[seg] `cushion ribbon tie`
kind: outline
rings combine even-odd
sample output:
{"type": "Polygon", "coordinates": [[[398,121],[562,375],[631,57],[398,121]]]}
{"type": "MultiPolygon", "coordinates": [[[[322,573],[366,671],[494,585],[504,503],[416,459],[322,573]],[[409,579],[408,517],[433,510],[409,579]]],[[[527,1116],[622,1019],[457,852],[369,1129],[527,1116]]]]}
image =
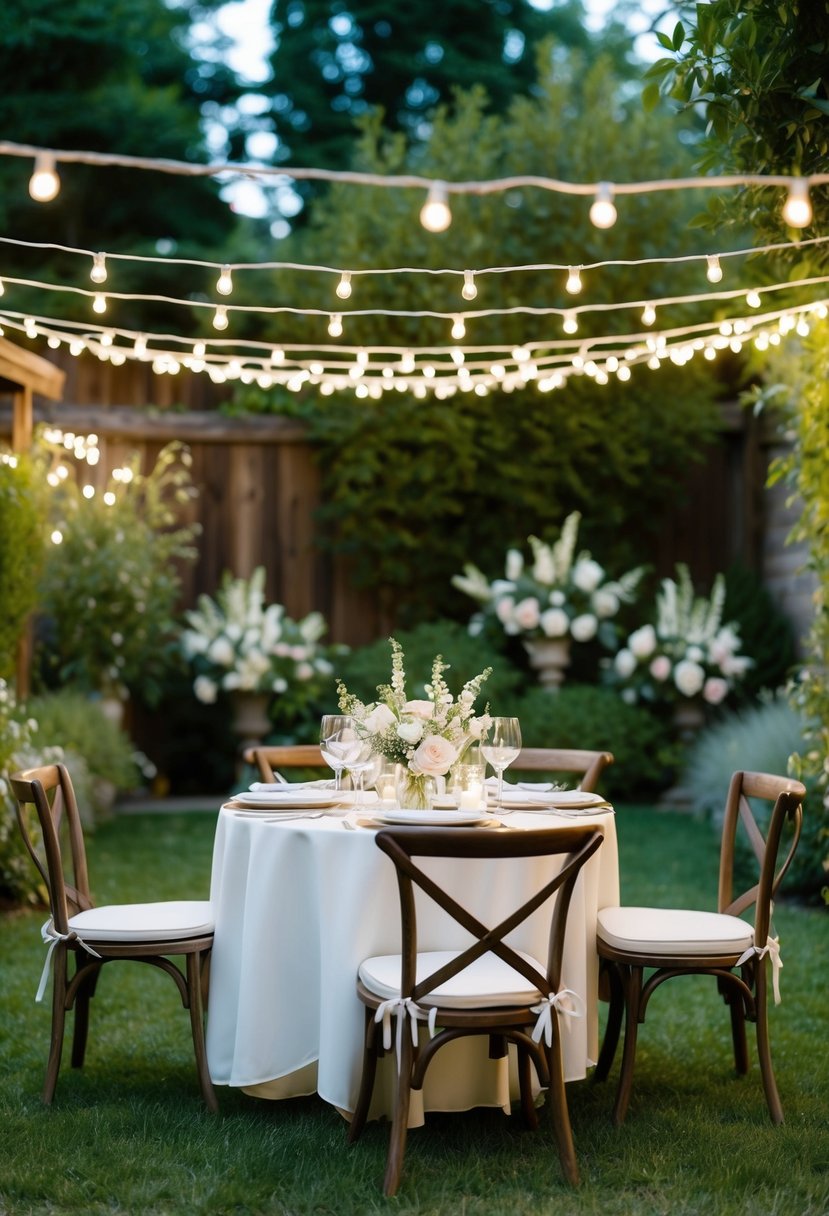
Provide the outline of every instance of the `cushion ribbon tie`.
{"type": "Polygon", "coordinates": [[[427,1011],[421,1008],[410,998],[395,997],[385,1001],[378,1006],[374,1019],[377,1024],[382,1022],[383,1034],[383,1046],[387,1051],[391,1046],[391,1016],[396,1015],[395,1051],[399,1070],[402,1056],[402,1043],[405,1021],[409,1019],[410,1031],[413,1045],[417,1047],[418,1035],[417,1020],[427,1020],[430,1038],[435,1035],[437,1007],[432,1007],[427,1011]]]}
{"type": "Polygon", "coordinates": [[[773,989],[775,1005],[781,1003],[780,986],[780,972],[783,966],[780,955],[779,938],[769,937],[763,947],[752,946],[745,950],[737,961],[737,966],[744,964],[754,955],[759,960],[768,954],[771,960],[773,989]]]}
{"type": "Polygon", "coordinates": [[[88,954],[96,958],[102,957],[72,931],[66,934],[61,934],[56,931],[51,917],[41,928],[41,935],[43,943],[48,945],[48,949],[35,999],[37,1004],[42,1001],[48,979],[49,969],[53,953],[59,941],[77,941],[88,954]]]}
{"type": "Polygon", "coordinates": [[[539,1004],[531,1007],[531,1011],[539,1015],[532,1033],[532,1040],[537,1043],[543,1038],[548,1047],[552,1046],[553,1033],[552,1014],[554,1008],[559,1015],[572,1018],[583,1018],[585,1014],[585,1004],[580,995],[571,989],[564,988],[556,992],[544,997],[539,1004]]]}

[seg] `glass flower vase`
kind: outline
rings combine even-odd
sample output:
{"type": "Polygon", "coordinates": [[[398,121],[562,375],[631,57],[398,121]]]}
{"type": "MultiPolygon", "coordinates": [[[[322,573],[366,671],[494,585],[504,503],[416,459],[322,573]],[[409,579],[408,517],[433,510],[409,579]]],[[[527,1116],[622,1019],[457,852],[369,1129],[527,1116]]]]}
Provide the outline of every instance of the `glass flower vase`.
{"type": "Polygon", "coordinates": [[[415,774],[401,764],[398,768],[396,784],[396,792],[398,804],[402,809],[429,809],[437,792],[437,782],[435,777],[427,774],[415,774]]]}

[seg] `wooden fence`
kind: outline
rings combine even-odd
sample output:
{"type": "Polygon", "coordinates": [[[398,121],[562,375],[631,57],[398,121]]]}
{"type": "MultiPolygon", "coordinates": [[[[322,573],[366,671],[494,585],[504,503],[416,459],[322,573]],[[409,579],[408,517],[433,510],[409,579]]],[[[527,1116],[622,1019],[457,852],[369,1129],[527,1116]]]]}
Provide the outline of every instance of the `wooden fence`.
{"type": "MultiPolygon", "coordinates": [[[[351,585],[347,563],[320,552],[314,543],[315,512],[320,500],[318,471],[302,423],[276,416],[228,418],[215,411],[222,391],[202,376],[155,376],[143,363],[116,369],[99,361],[65,358],[67,380],[63,403],[35,402],[36,419],[51,421],[66,431],[98,433],[103,459],[91,474],[103,485],[111,469],[138,450],[145,470],[151,468],[161,447],[172,439],[184,440],[192,451],[194,480],[200,492],[192,509],[202,528],[197,564],[185,573],[184,602],[191,605],[199,591],[214,592],[225,569],[246,576],[259,564],[268,570],[268,598],[285,604],[290,616],[300,616],[313,609],[323,612],[329,624],[329,639],[358,645],[389,633],[390,623],[381,619],[375,598],[351,585]]],[[[759,573],[771,572],[773,589],[800,628],[806,623],[809,586],[794,586],[791,558],[779,564],[786,531],[778,518],[782,504],[765,493],[768,445],[759,421],[736,406],[723,407],[720,442],[711,448],[704,463],[690,467],[686,486],[678,487],[677,504],[668,506],[658,535],[644,558],[659,574],[671,574],[678,559],[687,562],[696,580],[704,585],[736,560],[759,573]],[[769,503],[777,514],[769,526],[769,503]]],[[[10,409],[0,403],[0,439],[10,435],[10,409]]]]}

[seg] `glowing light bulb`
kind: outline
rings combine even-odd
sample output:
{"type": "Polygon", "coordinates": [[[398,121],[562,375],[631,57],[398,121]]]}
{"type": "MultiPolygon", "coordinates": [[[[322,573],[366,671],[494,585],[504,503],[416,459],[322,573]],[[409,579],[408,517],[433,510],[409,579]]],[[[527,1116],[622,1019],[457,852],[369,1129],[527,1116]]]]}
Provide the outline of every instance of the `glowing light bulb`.
{"type": "Polygon", "coordinates": [[[648,326],[655,324],[656,319],[656,308],[651,304],[647,304],[643,310],[641,317],[642,323],[648,326]]]}
{"type": "Polygon", "coordinates": [[[369,355],[367,351],[363,349],[357,351],[356,360],[361,367],[366,367],[369,362],[369,355]]]}
{"type": "Polygon", "coordinates": [[[111,491],[106,491],[103,496],[103,500],[106,505],[110,506],[115,504],[116,500],[116,495],[111,491]]]}
{"type": "Polygon", "coordinates": [[[38,153],[35,159],[34,170],[29,182],[29,192],[32,199],[39,202],[48,202],[56,197],[60,189],[60,180],[56,171],[54,157],[49,153],[38,153]]]}
{"type": "Polygon", "coordinates": [[[452,219],[451,213],[448,203],[448,194],[446,186],[443,182],[437,181],[430,186],[426,200],[420,212],[420,222],[426,230],[435,233],[444,231],[450,226],[452,219]]]}
{"type": "Polygon", "coordinates": [[[590,208],[589,217],[594,226],[600,229],[608,229],[615,224],[617,217],[617,211],[612,201],[613,191],[610,183],[604,182],[598,185],[595,198],[590,208]]]}
{"type": "Polygon", "coordinates": [[[746,304],[752,308],[760,308],[762,301],[759,292],[752,288],[746,295],[746,304]]]}
{"type": "Polygon", "coordinates": [[[227,310],[224,305],[217,306],[213,320],[213,326],[218,330],[223,330],[227,328],[228,322],[227,310]]]}
{"type": "Polygon", "coordinates": [[[55,528],[50,535],[50,539],[53,544],[57,545],[63,542],[63,535],[61,531],[55,528]]]}
{"type": "Polygon", "coordinates": [[[511,352],[514,360],[518,363],[520,363],[528,361],[530,357],[530,352],[524,347],[516,347],[511,352]]]}
{"type": "Polygon", "coordinates": [[[95,293],[93,301],[93,311],[98,314],[106,312],[107,304],[106,296],[102,293],[95,293]]]}
{"type": "Polygon", "coordinates": [[[462,317],[455,316],[451,331],[451,335],[453,339],[460,340],[465,336],[466,332],[465,324],[462,317]]]}
{"type": "Polygon", "coordinates": [[[580,273],[580,268],[576,267],[570,267],[565,287],[568,293],[574,295],[580,293],[582,289],[582,283],[580,273]]]}
{"type": "Polygon", "coordinates": [[[801,228],[808,226],[812,220],[812,208],[810,200],[808,181],[803,178],[797,178],[792,180],[782,214],[783,219],[790,227],[801,228]]]}
{"type": "Polygon", "coordinates": [[[193,356],[198,359],[204,358],[206,351],[206,343],[202,340],[194,342],[193,351],[193,356]]]}
{"type": "Polygon", "coordinates": [[[464,283],[462,289],[462,297],[468,301],[475,299],[478,293],[474,280],[474,273],[469,269],[464,272],[464,283]]]}
{"type": "Polygon", "coordinates": [[[140,360],[145,358],[147,350],[147,346],[146,337],[143,335],[138,335],[135,340],[133,353],[136,358],[140,360]]]}
{"type": "Polygon", "coordinates": [[[107,271],[104,253],[100,252],[93,255],[93,265],[90,274],[90,278],[95,284],[100,284],[106,281],[107,277],[107,271]]]}
{"type": "Polygon", "coordinates": [[[565,313],[563,323],[563,331],[567,334],[575,334],[578,330],[578,323],[576,315],[573,311],[565,313]]]}
{"type": "Polygon", "coordinates": [[[721,281],[723,276],[723,272],[719,262],[719,258],[715,255],[707,255],[707,267],[706,276],[709,282],[713,284],[721,281]]]}
{"type": "Polygon", "coordinates": [[[283,349],[274,347],[271,352],[270,359],[271,364],[280,364],[284,362],[285,358],[285,354],[283,349]]]}
{"type": "Polygon", "coordinates": [[[340,280],[336,288],[336,293],[337,297],[344,300],[349,298],[352,294],[351,275],[348,271],[342,273],[340,280]]]}
{"type": "Polygon", "coordinates": [[[233,286],[231,269],[229,265],[223,265],[221,272],[216,284],[216,289],[218,293],[228,297],[232,292],[233,286]]]}
{"type": "Polygon", "coordinates": [[[87,484],[83,486],[82,490],[83,498],[90,499],[94,497],[95,491],[94,486],[87,484]]]}
{"type": "Polygon", "coordinates": [[[114,340],[114,336],[112,330],[107,330],[102,333],[100,341],[102,346],[107,348],[112,346],[114,340]]]}
{"type": "Polygon", "coordinates": [[[630,380],[631,376],[631,370],[626,364],[622,364],[618,369],[617,373],[616,373],[619,380],[624,382],[630,380]]]}
{"type": "Polygon", "coordinates": [[[342,335],[343,329],[342,318],[340,314],[332,314],[329,320],[328,327],[328,334],[332,337],[338,337],[342,335]]]}
{"type": "Polygon", "coordinates": [[[27,316],[24,320],[24,330],[27,337],[34,340],[38,335],[38,331],[36,323],[33,318],[27,316]]]}
{"type": "Polygon", "coordinates": [[[416,366],[414,354],[410,351],[405,351],[402,356],[400,365],[401,371],[408,374],[415,370],[415,366],[416,366]]]}

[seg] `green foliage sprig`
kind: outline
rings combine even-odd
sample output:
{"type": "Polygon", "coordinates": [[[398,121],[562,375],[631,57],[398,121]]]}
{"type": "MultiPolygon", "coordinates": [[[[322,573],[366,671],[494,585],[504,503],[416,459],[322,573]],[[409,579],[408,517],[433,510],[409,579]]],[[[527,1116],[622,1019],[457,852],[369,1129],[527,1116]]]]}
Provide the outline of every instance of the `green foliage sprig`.
{"type": "Polygon", "coordinates": [[[26,621],[37,602],[37,583],[45,552],[45,538],[44,497],[36,474],[26,456],[0,452],[0,678],[13,675],[17,645],[26,621]]]}

